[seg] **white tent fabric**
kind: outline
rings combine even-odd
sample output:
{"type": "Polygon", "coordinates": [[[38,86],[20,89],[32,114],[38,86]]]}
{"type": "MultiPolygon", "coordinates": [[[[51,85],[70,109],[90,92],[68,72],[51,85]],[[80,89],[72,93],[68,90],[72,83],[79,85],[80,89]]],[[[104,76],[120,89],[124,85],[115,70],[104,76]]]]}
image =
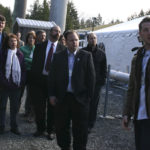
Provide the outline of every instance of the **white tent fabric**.
{"type": "Polygon", "coordinates": [[[111,65],[111,69],[128,73],[130,71],[131,67],[131,61],[133,56],[135,52],[131,52],[131,49],[135,47],[138,47],[142,45],[138,40],[138,26],[141,21],[144,17],[140,17],[142,18],[138,18],[131,21],[127,21],[127,22],[116,25],[99,30],[98,30],[94,32],[97,36],[98,42],[103,42],[105,46],[106,51],[107,63],[111,65]]]}

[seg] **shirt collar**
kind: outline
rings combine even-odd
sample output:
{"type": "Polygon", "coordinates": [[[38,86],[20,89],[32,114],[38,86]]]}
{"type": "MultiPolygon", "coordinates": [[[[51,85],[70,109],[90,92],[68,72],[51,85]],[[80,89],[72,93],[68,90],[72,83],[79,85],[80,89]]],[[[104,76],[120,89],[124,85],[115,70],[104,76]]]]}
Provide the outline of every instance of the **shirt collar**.
{"type": "Polygon", "coordinates": [[[75,56],[78,51],[78,49],[76,50],[72,53],[67,49],[68,55],[71,54],[73,54],[75,56]]]}
{"type": "Polygon", "coordinates": [[[55,47],[57,45],[58,41],[54,42],[51,42],[49,39],[48,42],[50,45],[53,43],[55,47]]]}

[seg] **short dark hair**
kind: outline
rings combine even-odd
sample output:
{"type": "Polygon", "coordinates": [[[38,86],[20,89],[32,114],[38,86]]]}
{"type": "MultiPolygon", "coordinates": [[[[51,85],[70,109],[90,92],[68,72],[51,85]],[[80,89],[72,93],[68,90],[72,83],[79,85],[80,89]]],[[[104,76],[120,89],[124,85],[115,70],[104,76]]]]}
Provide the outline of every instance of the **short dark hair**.
{"type": "Polygon", "coordinates": [[[75,34],[79,37],[78,33],[74,30],[69,30],[65,32],[64,35],[65,39],[67,40],[68,35],[76,33],[75,34]]]}
{"type": "Polygon", "coordinates": [[[2,15],[0,15],[0,21],[5,21],[6,23],[6,18],[2,15]]]}
{"type": "Polygon", "coordinates": [[[40,35],[41,33],[45,33],[46,35],[46,31],[42,30],[38,30],[36,33],[36,36],[40,35]]]}
{"type": "Polygon", "coordinates": [[[61,28],[57,25],[54,25],[54,26],[50,28],[50,32],[52,32],[54,28],[59,27],[57,28],[61,28]]]}
{"type": "Polygon", "coordinates": [[[150,17],[145,17],[139,24],[139,31],[143,30],[142,29],[142,24],[146,22],[150,22],[150,17]]]}

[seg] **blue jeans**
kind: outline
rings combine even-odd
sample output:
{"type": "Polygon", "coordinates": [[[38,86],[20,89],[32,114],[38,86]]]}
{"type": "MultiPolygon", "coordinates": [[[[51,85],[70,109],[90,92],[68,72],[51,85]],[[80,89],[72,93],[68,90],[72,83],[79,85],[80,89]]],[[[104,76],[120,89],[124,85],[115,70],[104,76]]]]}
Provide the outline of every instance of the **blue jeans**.
{"type": "Polygon", "coordinates": [[[1,90],[0,108],[0,128],[4,128],[3,129],[5,128],[5,124],[6,110],[8,98],[9,98],[10,102],[10,125],[12,129],[16,129],[18,127],[17,124],[16,118],[18,111],[19,101],[21,90],[19,89],[10,90],[4,89],[6,90],[1,90]]]}

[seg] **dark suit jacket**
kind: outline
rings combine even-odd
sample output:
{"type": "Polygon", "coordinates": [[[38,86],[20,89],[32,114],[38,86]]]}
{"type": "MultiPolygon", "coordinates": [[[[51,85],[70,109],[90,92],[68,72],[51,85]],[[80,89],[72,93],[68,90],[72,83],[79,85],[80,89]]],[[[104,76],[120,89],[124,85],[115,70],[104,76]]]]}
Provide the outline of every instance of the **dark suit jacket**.
{"type": "Polygon", "coordinates": [[[106,83],[105,82],[107,71],[107,64],[106,57],[105,53],[98,48],[98,47],[97,45],[93,51],[92,52],[92,48],[88,45],[87,47],[82,48],[82,49],[87,51],[91,53],[92,53],[94,66],[95,66],[96,78],[96,85],[101,87],[102,86],[106,83]]]}
{"type": "Polygon", "coordinates": [[[2,49],[6,49],[6,45],[5,40],[7,36],[8,35],[4,32],[2,32],[2,41],[0,47],[0,51],[2,49]]]}
{"type": "MultiPolygon", "coordinates": [[[[88,105],[93,95],[93,92],[95,84],[95,73],[93,61],[92,56],[90,53],[82,50],[78,50],[78,51],[76,54],[74,64],[71,81],[73,92],[78,102],[84,105],[88,105]]],[[[63,99],[67,91],[69,77],[68,70],[68,54],[67,49],[64,51],[62,51],[54,55],[50,71],[49,76],[49,96],[53,96],[57,97],[59,103],[60,102],[63,100],[63,99]]]]}
{"type": "Polygon", "coordinates": [[[6,68],[5,70],[6,64],[6,62],[8,53],[8,49],[5,50],[1,51],[0,54],[0,87],[4,89],[16,89],[21,87],[24,86],[24,85],[26,81],[26,70],[24,62],[24,58],[23,53],[19,50],[21,49],[18,49],[16,54],[18,58],[20,64],[21,70],[21,81],[19,86],[15,84],[14,83],[12,78],[12,74],[9,80],[7,80],[5,76],[6,68]]]}
{"type": "MultiPolygon", "coordinates": [[[[39,85],[43,84],[42,79],[42,75],[45,59],[46,54],[46,50],[48,42],[49,41],[45,41],[45,42],[36,45],[35,48],[33,56],[31,71],[31,84],[37,85],[41,86],[39,85]]],[[[58,43],[56,48],[56,52],[58,52],[63,50],[67,47],[65,47],[59,43],[58,43]]]]}

